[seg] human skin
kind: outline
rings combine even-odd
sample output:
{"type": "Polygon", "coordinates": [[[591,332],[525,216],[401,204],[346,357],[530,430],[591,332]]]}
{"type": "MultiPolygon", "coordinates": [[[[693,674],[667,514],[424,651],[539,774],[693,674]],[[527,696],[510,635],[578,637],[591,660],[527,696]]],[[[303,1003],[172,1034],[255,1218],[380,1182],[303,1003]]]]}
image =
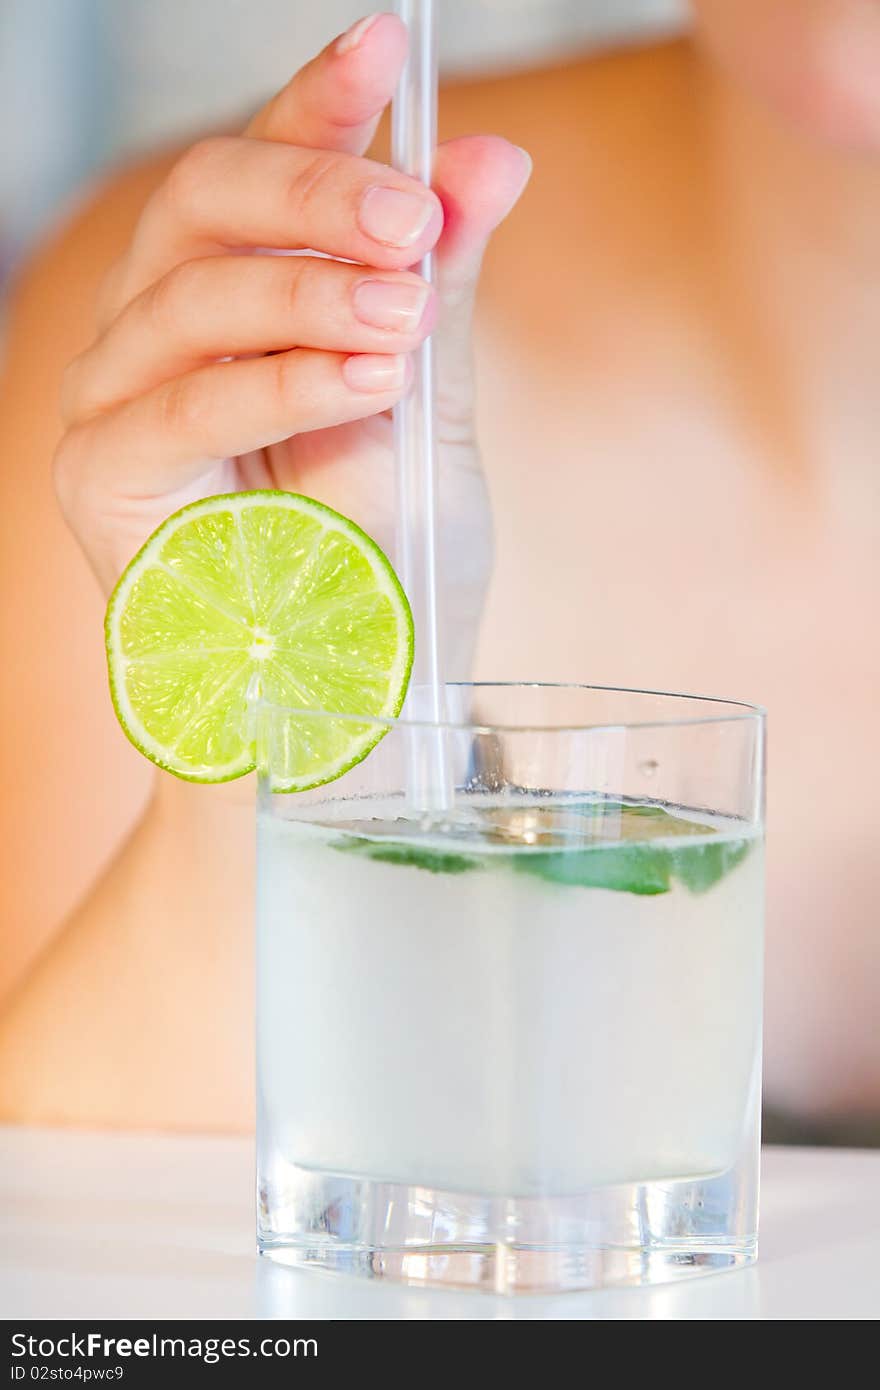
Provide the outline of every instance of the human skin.
{"type": "MultiPolygon", "coordinates": [[[[864,788],[876,780],[876,609],[875,345],[880,328],[880,222],[870,101],[855,100],[839,67],[829,61],[800,66],[793,103],[755,47],[769,10],[795,52],[799,14],[820,32],[811,53],[841,41],[833,6],[700,5],[701,44],[674,44],[446,90],[442,104],[449,136],[495,125],[534,154],[537,174],[522,207],[499,233],[485,262],[477,350],[482,438],[499,546],[477,665],[481,674],[686,688],[761,700],[771,708],[767,1083],[772,1102],[811,1116],[880,1110],[880,1048],[875,1025],[878,875],[864,788]]],[[[75,658],[61,692],[24,619],[9,650],[24,650],[12,709],[17,733],[34,710],[5,835],[14,951],[24,971],[27,914],[49,948],[12,994],[0,1030],[0,1106],[7,1115],[42,1120],[232,1128],[250,1125],[250,820],[246,784],[222,792],[150,777],[104,723],[99,611],[39,489],[53,445],[52,400],[63,361],[87,345],[98,282],[129,242],[146,200],[169,172],[162,160],[119,179],[39,261],[23,285],[13,326],[14,404],[6,455],[22,461],[8,496],[22,535],[10,588],[37,544],[42,568],[29,582],[45,634],[75,658]],[[118,838],[112,827],[123,816],[132,834],[63,931],[42,886],[47,848],[70,895],[118,838]],[[72,804],[47,840],[41,827],[72,804]]],[[[376,490],[334,492],[330,465],[308,487],[355,516],[376,490]]],[[[870,31],[869,7],[840,6],[835,14],[870,31]]]]}

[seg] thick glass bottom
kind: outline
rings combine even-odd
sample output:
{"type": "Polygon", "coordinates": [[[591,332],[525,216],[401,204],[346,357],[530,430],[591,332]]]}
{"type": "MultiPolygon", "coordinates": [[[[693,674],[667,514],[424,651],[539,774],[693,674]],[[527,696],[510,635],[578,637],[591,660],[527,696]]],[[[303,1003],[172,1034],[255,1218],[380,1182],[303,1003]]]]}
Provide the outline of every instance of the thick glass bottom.
{"type": "Polygon", "coordinates": [[[506,1294],[572,1291],[619,1285],[648,1285],[743,1267],[757,1258],[756,1195],[749,1163],[719,1175],[604,1186],[578,1195],[549,1197],[485,1197],[316,1172],[285,1164],[269,1184],[261,1179],[258,1239],[260,1252],[280,1264],[321,1268],[420,1285],[437,1285],[506,1294]]]}

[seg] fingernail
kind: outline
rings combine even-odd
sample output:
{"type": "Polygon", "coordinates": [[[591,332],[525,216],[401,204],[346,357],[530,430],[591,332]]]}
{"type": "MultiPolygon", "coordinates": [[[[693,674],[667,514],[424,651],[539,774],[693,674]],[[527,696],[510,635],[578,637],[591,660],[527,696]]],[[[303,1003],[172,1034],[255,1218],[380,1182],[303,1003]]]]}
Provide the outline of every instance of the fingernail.
{"type": "Polygon", "coordinates": [[[354,289],[353,304],[356,316],[361,322],[380,329],[387,329],[406,333],[415,331],[422,322],[430,293],[430,287],[423,283],[394,283],[378,280],[366,280],[359,283],[354,289]]]}
{"type": "Polygon", "coordinates": [[[356,48],[368,31],[381,16],[378,12],[359,20],[340,36],[336,44],[336,53],[341,55],[356,48]]]}
{"type": "Polygon", "coordinates": [[[501,216],[499,221],[503,220],[510,212],[516,204],[524,191],[530,180],[533,168],[533,162],[529,153],[521,147],[514,146],[522,157],[523,163],[522,174],[519,182],[510,196],[506,209],[501,216]]]}
{"type": "Polygon", "coordinates": [[[342,367],[343,377],[350,389],[361,392],[384,392],[400,390],[404,385],[408,374],[408,358],[404,355],[391,356],[379,355],[357,355],[347,358],[342,367]]]}
{"type": "Polygon", "coordinates": [[[362,231],[372,238],[386,245],[402,248],[410,246],[424,233],[435,213],[436,203],[430,196],[391,188],[375,186],[367,190],[361,203],[359,220],[362,231]]]}
{"type": "Polygon", "coordinates": [[[521,193],[529,181],[533,170],[533,161],[532,157],[528,151],[522,147],[514,146],[523,157],[523,173],[519,191],[521,193]]]}

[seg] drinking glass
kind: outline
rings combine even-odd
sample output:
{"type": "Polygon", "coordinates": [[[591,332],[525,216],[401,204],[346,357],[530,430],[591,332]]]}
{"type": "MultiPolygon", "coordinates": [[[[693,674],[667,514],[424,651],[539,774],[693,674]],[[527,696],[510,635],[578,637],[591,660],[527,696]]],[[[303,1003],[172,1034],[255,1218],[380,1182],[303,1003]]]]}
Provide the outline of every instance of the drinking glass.
{"type": "Polygon", "coordinates": [[[756,1257],[762,996],[764,717],[757,707],[705,698],[581,686],[466,684],[446,686],[443,724],[260,706],[258,721],[258,1241],[262,1253],[282,1262],[343,1269],[386,1278],[515,1292],[648,1283],[743,1266],[756,1257]],[[378,741],[367,757],[331,784],[292,794],[273,790],[273,775],[296,746],[327,745],[327,723],[373,730],[378,741]],[[419,767],[440,757],[451,793],[442,811],[425,806],[419,767]]]}

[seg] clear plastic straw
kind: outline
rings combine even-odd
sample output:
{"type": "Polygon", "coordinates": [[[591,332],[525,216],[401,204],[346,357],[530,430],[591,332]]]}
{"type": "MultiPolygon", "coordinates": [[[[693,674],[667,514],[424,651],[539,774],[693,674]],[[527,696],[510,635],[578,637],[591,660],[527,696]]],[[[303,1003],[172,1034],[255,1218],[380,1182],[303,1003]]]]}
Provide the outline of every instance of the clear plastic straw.
{"type": "MultiPolygon", "coordinates": [[[[415,630],[415,656],[406,716],[438,725],[444,718],[438,610],[437,491],[433,348],[429,337],[415,355],[412,390],[393,412],[396,471],[397,560],[400,578],[412,607],[415,630]]],[[[430,185],[436,144],[437,114],[437,49],[434,0],[397,0],[397,13],[409,29],[408,56],[392,106],[392,159],[396,168],[430,185]]],[[[413,805],[429,812],[448,809],[453,796],[443,731],[427,728],[413,732],[409,742],[408,793],[413,805]]],[[[429,283],[433,280],[433,258],[429,253],[415,268],[429,283]]]]}

